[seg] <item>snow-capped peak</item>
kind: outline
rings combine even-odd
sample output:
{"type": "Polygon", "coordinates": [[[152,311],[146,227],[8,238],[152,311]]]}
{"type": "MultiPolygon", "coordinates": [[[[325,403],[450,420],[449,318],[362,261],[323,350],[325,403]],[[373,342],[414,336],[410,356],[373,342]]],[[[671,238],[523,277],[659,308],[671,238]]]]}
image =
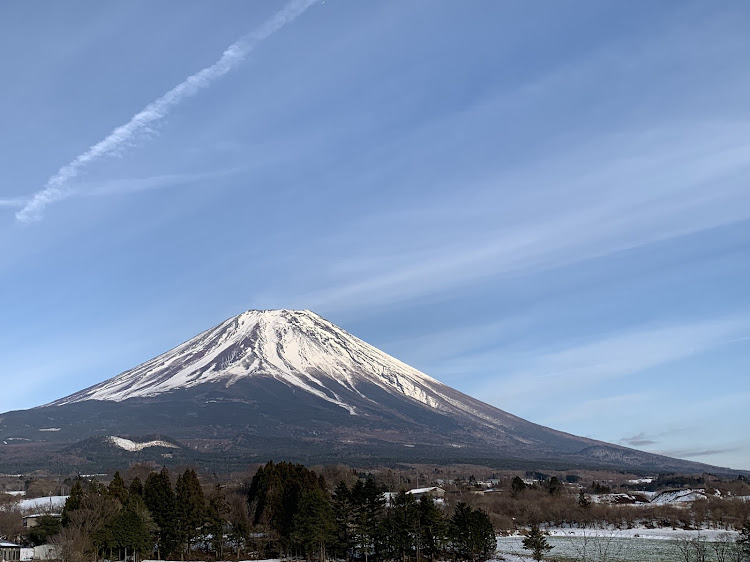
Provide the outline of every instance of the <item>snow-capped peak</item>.
{"type": "Polygon", "coordinates": [[[374,384],[393,394],[401,394],[434,408],[439,408],[452,400],[442,392],[447,388],[437,381],[355,337],[309,310],[251,310],[229,319],[169,351],[111,379],[53,403],[61,405],[88,400],[124,401],[131,398],[150,397],[207,383],[221,383],[228,387],[247,377],[271,377],[290,386],[303,390],[346,409],[354,416],[357,410],[329,388],[326,382],[331,380],[361,396],[358,386],[364,382],[374,384]]]}

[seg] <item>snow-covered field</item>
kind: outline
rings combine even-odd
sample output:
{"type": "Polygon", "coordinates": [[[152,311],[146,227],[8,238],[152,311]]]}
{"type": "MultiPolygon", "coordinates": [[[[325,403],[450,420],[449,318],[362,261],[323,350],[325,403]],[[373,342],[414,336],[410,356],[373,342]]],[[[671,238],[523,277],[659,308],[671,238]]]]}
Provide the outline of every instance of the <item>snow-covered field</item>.
{"type": "Polygon", "coordinates": [[[19,501],[19,508],[24,511],[39,511],[48,510],[52,512],[60,512],[69,496],[48,496],[37,498],[23,499],[19,501]]]}
{"type": "Polygon", "coordinates": [[[677,540],[683,538],[690,538],[699,536],[710,541],[714,541],[726,535],[736,537],[738,533],[735,531],[729,531],[713,529],[694,530],[688,531],[680,529],[664,528],[656,528],[652,529],[644,528],[602,530],[592,529],[570,528],[566,529],[549,529],[550,537],[573,537],[610,536],[620,538],[637,538],[661,540],[677,540]]]}
{"type": "MultiPolygon", "coordinates": [[[[606,560],[610,562],[676,562],[680,561],[678,546],[680,540],[700,537],[709,542],[719,541],[726,537],[735,540],[736,532],[713,530],[690,531],[667,529],[642,529],[610,530],[582,529],[549,529],[548,543],[553,547],[546,559],[569,560],[606,560]]],[[[504,537],[498,536],[498,560],[509,562],[528,562],[532,560],[528,552],[523,549],[522,543],[523,537],[519,535],[504,537]]],[[[714,561],[712,549],[709,548],[707,561],[714,561]]]]}

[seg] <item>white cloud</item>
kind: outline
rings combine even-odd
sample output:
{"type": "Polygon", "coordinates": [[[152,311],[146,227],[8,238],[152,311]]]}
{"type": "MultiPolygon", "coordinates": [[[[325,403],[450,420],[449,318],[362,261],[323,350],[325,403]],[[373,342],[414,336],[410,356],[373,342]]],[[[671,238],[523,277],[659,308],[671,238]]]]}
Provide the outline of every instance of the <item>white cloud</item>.
{"type": "Polygon", "coordinates": [[[80,175],[86,167],[103,158],[118,154],[152,134],[156,125],[178,104],[208,87],[215,81],[240,64],[257,45],[284,26],[290,23],[318,0],[293,0],[253,32],[229,46],[215,63],[192,75],[137,113],[126,123],[116,128],[106,137],[57,171],[47,182],[44,188],[33,195],[30,199],[16,214],[17,221],[26,222],[40,219],[44,210],[48,205],[68,198],[76,193],[68,187],[69,182],[80,175]]]}
{"type": "MultiPolygon", "coordinates": [[[[599,382],[618,379],[705,352],[723,345],[731,345],[750,330],[750,322],[745,316],[701,321],[687,324],[656,327],[645,326],[638,329],[611,335],[601,339],[577,344],[563,349],[543,351],[538,350],[526,357],[507,358],[505,363],[512,362],[513,367],[503,369],[508,375],[498,375],[492,385],[478,393],[494,403],[517,403],[528,400],[531,404],[537,400],[539,388],[543,386],[546,390],[563,389],[580,389],[599,382]]],[[[495,365],[503,365],[494,353],[495,365]]]]}
{"type": "Polygon", "coordinates": [[[360,217],[327,243],[337,254],[316,259],[316,276],[330,274],[323,288],[298,296],[309,307],[332,310],[397,303],[436,294],[482,280],[533,273],[597,258],[736,222],[750,219],[750,197],[746,188],[750,167],[750,146],[747,142],[750,122],[727,126],[702,124],[595,139],[597,144],[564,151],[533,164],[489,176],[472,184],[454,185],[453,189],[435,190],[437,196],[416,206],[360,217]],[[359,243],[347,250],[351,239],[359,243]]]}

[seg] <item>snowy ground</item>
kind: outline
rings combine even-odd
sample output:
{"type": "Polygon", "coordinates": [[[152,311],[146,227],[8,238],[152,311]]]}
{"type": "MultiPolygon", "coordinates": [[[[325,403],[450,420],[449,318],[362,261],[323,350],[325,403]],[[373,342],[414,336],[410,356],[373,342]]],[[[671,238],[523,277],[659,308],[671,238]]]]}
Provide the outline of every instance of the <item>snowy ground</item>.
{"type": "Polygon", "coordinates": [[[68,496],[49,496],[45,497],[24,499],[20,500],[18,505],[21,510],[26,511],[42,511],[46,510],[52,512],[58,512],[63,508],[68,496]]]}
{"type": "MultiPolygon", "coordinates": [[[[678,560],[677,542],[682,539],[700,537],[710,542],[718,541],[725,537],[735,540],[737,532],[713,530],[687,531],[676,529],[651,529],[641,528],[618,530],[576,529],[566,528],[564,529],[549,529],[548,543],[554,547],[545,559],[574,560],[607,560],[613,562],[669,562],[678,560]]],[[[509,562],[526,562],[532,560],[522,546],[523,537],[519,535],[504,537],[498,536],[498,560],[509,562]]],[[[710,551],[708,561],[713,559],[710,551]]]]}
{"type": "Polygon", "coordinates": [[[549,529],[548,531],[552,537],[562,537],[575,536],[580,537],[596,535],[601,536],[611,536],[621,538],[638,538],[662,540],[677,540],[681,538],[701,536],[709,541],[714,541],[725,535],[729,534],[733,537],[737,536],[737,531],[730,531],[711,529],[705,529],[693,531],[686,531],[681,529],[663,528],[653,528],[655,529],[642,528],[624,529],[620,530],[612,529],[604,530],[573,528],[565,529],[549,529]]]}

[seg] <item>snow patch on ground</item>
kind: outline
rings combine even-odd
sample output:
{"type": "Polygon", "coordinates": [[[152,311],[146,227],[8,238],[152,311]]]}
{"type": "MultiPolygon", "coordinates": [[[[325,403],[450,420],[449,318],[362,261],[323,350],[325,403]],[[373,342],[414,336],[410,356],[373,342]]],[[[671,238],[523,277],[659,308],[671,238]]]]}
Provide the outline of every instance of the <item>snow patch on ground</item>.
{"type": "Polygon", "coordinates": [[[49,510],[47,511],[59,513],[69,496],[51,496],[36,498],[23,499],[19,501],[18,505],[21,510],[36,511],[49,510]]]}
{"type": "Polygon", "coordinates": [[[664,491],[655,496],[651,501],[652,504],[661,505],[689,502],[693,502],[699,500],[705,500],[707,497],[704,489],[681,489],[679,490],[670,490],[664,491]]]}
{"type": "Polygon", "coordinates": [[[118,447],[130,452],[137,452],[150,447],[180,448],[177,446],[162,440],[154,440],[140,443],[124,438],[113,436],[108,437],[108,439],[111,443],[118,447]]]}
{"type": "Polygon", "coordinates": [[[628,484],[648,484],[653,482],[655,478],[651,477],[646,477],[648,478],[644,478],[632,479],[627,481],[628,484]]]}
{"type": "Polygon", "coordinates": [[[596,537],[637,538],[660,540],[673,540],[699,536],[709,541],[714,541],[726,535],[736,536],[739,532],[715,529],[686,530],[667,528],[657,528],[651,529],[643,527],[629,529],[613,529],[557,528],[548,529],[549,536],[558,537],[596,537]]]}

